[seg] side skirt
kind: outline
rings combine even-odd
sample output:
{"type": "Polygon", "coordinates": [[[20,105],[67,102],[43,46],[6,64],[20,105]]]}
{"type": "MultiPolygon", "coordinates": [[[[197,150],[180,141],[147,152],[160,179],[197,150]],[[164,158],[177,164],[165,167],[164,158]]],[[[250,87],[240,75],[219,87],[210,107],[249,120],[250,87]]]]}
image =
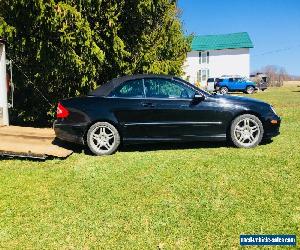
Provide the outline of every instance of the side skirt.
{"type": "Polygon", "coordinates": [[[226,141],[227,139],[226,134],[220,134],[222,135],[210,136],[185,136],[177,138],[152,138],[148,137],[140,138],[123,138],[123,142],[126,144],[141,144],[157,142],[166,142],[171,141],[176,142],[182,142],[187,141],[185,142],[198,141],[226,141]]]}

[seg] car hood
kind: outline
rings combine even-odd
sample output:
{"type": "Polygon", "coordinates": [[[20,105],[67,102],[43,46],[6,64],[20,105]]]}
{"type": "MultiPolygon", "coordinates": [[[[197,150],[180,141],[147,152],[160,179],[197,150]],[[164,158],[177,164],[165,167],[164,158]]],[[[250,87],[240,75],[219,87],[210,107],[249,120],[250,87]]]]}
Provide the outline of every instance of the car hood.
{"type": "Polygon", "coordinates": [[[240,96],[224,95],[219,95],[217,94],[213,96],[213,98],[221,102],[228,103],[236,103],[249,105],[254,104],[261,105],[265,106],[265,105],[269,106],[269,104],[260,100],[252,98],[244,97],[240,96]]]}

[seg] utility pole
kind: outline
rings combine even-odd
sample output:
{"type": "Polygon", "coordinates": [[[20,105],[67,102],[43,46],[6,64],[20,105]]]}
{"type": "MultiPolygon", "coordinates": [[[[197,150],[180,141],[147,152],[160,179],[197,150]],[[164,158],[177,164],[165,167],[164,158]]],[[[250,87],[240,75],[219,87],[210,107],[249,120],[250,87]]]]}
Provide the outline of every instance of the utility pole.
{"type": "Polygon", "coordinates": [[[6,63],[5,44],[5,40],[0,38],[0,127],[1,125],[8,126],[9,124],[8,105],[8,96],[7,98],[8,91],[7,80],[6,63]]]}

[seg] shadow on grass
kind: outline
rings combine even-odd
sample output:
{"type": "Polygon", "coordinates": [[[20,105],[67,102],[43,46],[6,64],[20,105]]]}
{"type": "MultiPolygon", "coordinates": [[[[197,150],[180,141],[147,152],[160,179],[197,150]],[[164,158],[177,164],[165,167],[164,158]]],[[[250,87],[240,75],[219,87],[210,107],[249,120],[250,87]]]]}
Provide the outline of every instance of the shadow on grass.
{"type": "MultiPolygon", "coordinates": [[[[151,151],[164,150],[190,149],[203,148],[211,148],[228,147],[232,147],[228,142],[224,141],[225,142],[149,142],[137,144],[121,144],[118,151],[121,152],[136,152],[134,151],[141,152],[151,151]]],[[[81,145],[71,143],[59,140],[60,139],[55,139],[52,144],[62,147],[66,149],[71,150],[75,153],[84,153],[88,155],[93,155],[90,150],[86,147],[81,145]]]]}
{"type": "MultiPolygon", "coordinates": [[[[184,149],[211,148],[234,147],[232,144],[226,141],[218,141],[204,142],[200,141],[192,142],[172,142],[149,142],[138,144],[121,144],[118,152],[142,152],[162,150],[179,150],[184,149]]],[[[66,149],[71,150],[75,153],[84,153],[93,156],[92,152],[88,148],[84,146],[72,143],[66,142],[56,138],[53,142],[53,144],[62,147],[66,149]]],[[[272,139],[268,139],[262,141],[259,145],[266,145],[272,143],[272,139]]]]}
{"type": "MultiPolygon", "coordinates": [[[[204,148],[208,149],[210,148],[235,147],[230,143],[226,141],[217,142],[219,141],[209,142],[201,142],[162,142],[138,144],[131,144],[121,145],[118,151],[121,152],[142,152],[164,150],[174,150],[193,149],[204,148]]],[[[52,143],[55,145],[62,147],[66,149],[71,150],[75,153],[83,153],[90,156],[94,156],[90,150],[86,147],[81,145],[67,142],[60,140],[56,138],[52,143]]],[[[57,157],[49,156],[45,158],[36,158],[4,155],[0,155],[0,160],[4,159],[7,160],[12,160],[19,159],[31,161],[42,161],[55,159],[57,157]]],[[[262,141],[259,145],[266,145],[272,143],[272,139],[268,139],[262,141]]],[[[69,157],[59,159],[63,159],[62,160],[69,157]]]]}
{"type": "MultiPolygon", "coordinates": [[[[119,150],[121,152],[136,152],[134,151],[143,152],[149,151],[166,150],[173,150],[192,149],[205,148],[207,149],[212,148],[216,148],[227,147],[234,148],[234,146],[230,143],[226,141],[218,141],[206,142],[199,141],[195,142],[162,142],[156,143],[138,144],[126,145],[122,145],[119,150]]],[[[266,145],[272,143],[272,139],[267,139],[269,140],[264,140],[259,144],[262,145],[266,145]]]]}
{"type": "MultiPolygon", "coordinates": [[[[185,149],[208,148],[231,147],[233,147],[229,143],[225,141],[219,142],[182,142],[151,142],[131,144],[121,144],[118,151],[121,152],[136,152],[134,151],[141,152],[151,151],[164,150],[174,150],[185,149]]],[[[71,150],[75,153],[84,153],[88,155],[93,155],[88,148],[84,146],[63,141],[59,140],[60,139],[55,139],[52,144],[62,147],[66,149],[71,150]]]]}
{"type": "Polygon", "coordinates": [[[231,147],[231,145],[225,141],[223,142],[161,142],[140,144],[136,144],[122,145],[119,150],[121,152],[136,152],[134,151],[143,152],[149,151],[166,150],[178,150],[187,149],[208,148],[214,148],[227,147],[231,147]]]}
{"type": "Polygon", "coordinates": [[[52,143],[52,144],[66,149],[69,150],[73,151],[75,153],[84,153],[89,155],[93,155],[92,154],[87,148],[82,145],[65,141],[63,141],[57,138],[56,137],[52,143]]]}
{"type": "MultiPolygon", "coordinates": [[[[121,145],[118,151],[121,152],[145,152],[149,151],[168,150],[175,150],[190,149],[205,148],[209,149],[210,148],[233,147],[235,147],[232,144],[226,141],[218,141],[204,142],[200,141],[192,142],[183,142],[177,141],[179,142],[150,142],[138,144],[121,144],[121,145]]],[[[84,153],[88,155],[93,155],[88,148],[84,146],[66,142],[56,139],[54,144],[73,151],[75,153],[84,153]]],[[[263,140],[260,145],[266,145],[272,143],[272,138],[267,140],[263,140]]]]}

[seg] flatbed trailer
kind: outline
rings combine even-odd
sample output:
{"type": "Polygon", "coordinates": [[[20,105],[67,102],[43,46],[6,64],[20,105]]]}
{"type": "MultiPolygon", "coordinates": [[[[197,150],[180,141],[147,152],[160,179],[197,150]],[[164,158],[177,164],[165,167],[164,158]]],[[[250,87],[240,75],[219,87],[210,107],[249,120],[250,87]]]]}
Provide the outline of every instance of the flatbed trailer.
{"type": "Polygon", "coordinates": [[[55,134],[52,128],[35,128],[29,127],[7,126],[0,126],[0,155],[4,156],[33,158],[44,159],[51,157],[65,158],[72,154],[73,151],[60,146],[55,141],[55,134]]]}

